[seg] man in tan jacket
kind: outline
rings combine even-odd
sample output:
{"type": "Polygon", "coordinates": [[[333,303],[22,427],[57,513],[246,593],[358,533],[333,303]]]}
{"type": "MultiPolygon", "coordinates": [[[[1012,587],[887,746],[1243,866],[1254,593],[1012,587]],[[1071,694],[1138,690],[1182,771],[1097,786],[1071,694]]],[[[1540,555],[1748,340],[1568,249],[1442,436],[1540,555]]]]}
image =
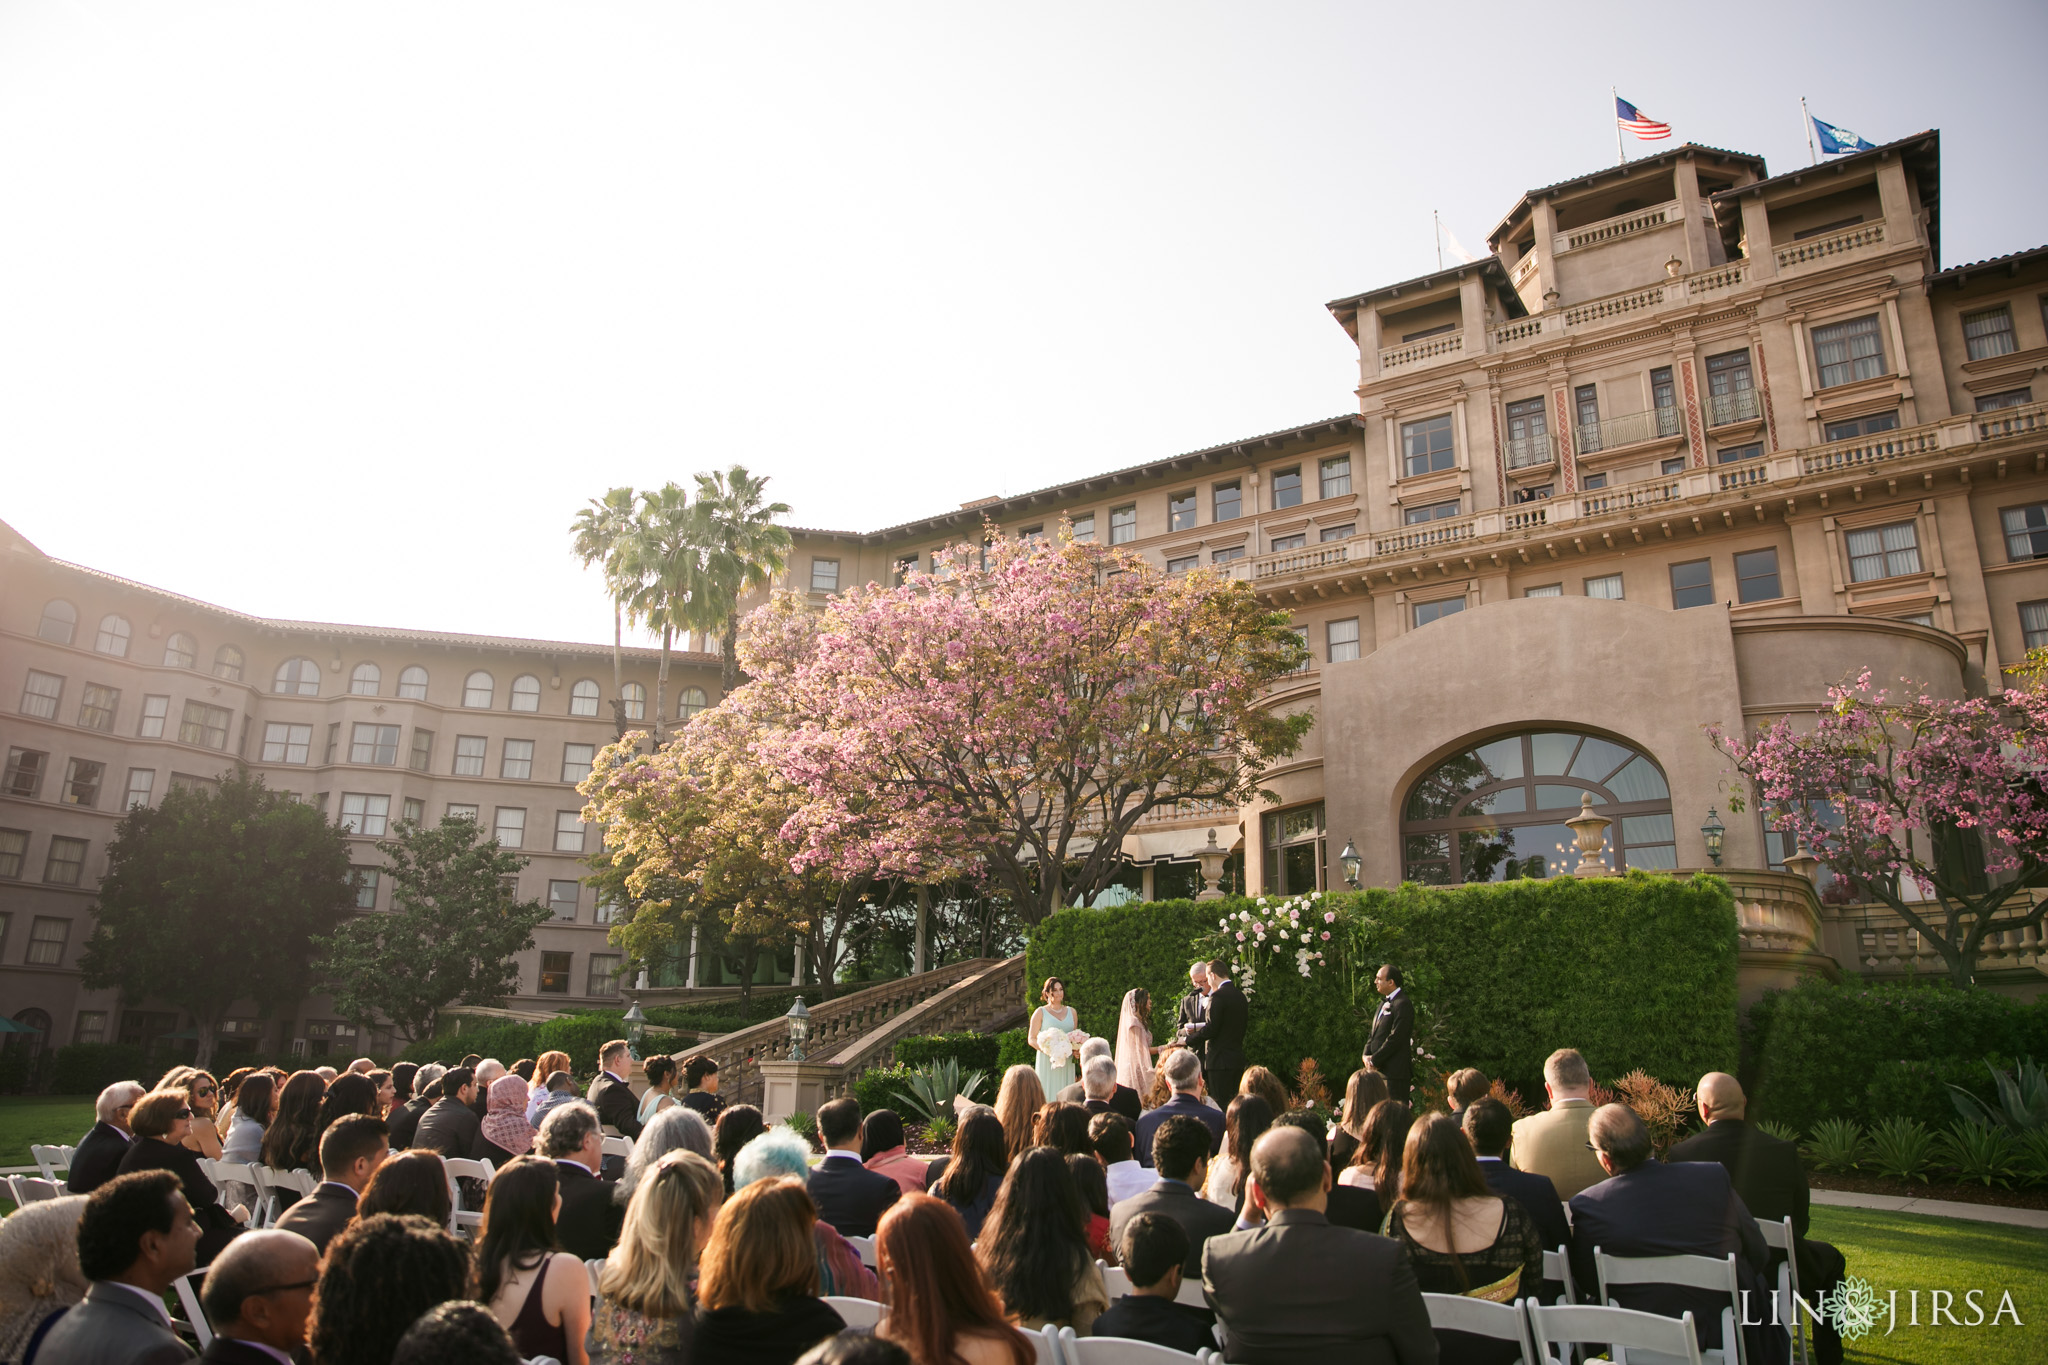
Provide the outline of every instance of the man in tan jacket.
{"type": "Polygon", "coordinates": [[[1565,1048],[1552,1053],[1544,1065],[1545,1085],[1551,1108],[1514,1123],[1510,1160],[1516,1169],[1549,1177],[1561,1200],[1568,1201],[1584,1190],[1610,1178],[1588,1145],[1588,1130],[1595,1108],[1589,1098],[1591,1079],[1585,1059],[1575,1049],[1565,1048]]]}

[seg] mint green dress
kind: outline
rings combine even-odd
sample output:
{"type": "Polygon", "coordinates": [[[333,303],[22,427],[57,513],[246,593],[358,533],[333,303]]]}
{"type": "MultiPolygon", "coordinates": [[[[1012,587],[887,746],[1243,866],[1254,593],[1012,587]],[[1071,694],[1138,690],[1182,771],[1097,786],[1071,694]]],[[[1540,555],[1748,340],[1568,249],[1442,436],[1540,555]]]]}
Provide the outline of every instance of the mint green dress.
{"type": "MultiPolygon", "coordinates": [[[[1077,1078],[1076,1059],[1071,1052],[1066,1063],[1055,1065],[1044,1052],[1035,1050],[1035,1064],[1037,1073],[1048,1101],[1053,1100],[1061,1089],[1074,1083],[1077,1078]]],[[[1068,1006],[1062,1011],[1056,1011],[1049,1006],[1040,1006],[1040,1030],[1053,1027],[1069,1033],[1078,1027],[1074,1007],[1068,1006]]]]}

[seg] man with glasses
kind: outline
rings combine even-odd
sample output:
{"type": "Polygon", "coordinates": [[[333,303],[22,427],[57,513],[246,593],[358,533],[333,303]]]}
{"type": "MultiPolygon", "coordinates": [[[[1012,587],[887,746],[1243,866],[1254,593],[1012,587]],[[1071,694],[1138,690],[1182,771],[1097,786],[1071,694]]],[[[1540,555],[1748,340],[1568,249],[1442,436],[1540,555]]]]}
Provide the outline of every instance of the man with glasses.
{"type": "Polygon", "coordinates": [[[225,1365],[291,1365],[293,1353],[304,1346],[314,1287],[317,1283],[319,1253],[307,1238],[285,1229],[251,1231],[236,1239],[209,1267],[202,1287],[202,1303],[215,1335],[200,1360],[225,1365]]]}
{"type": "Polygon", "coordinates": [[[136,1081],[121,1081],[106,1087],[96,1099],[96,1124],[80,1141],[67,1174],[66,1187],[71,1194],[88,1195],[114,1177],[131,1142],[130,1113],[134,1104],[146,1091],[136,1081]]]}

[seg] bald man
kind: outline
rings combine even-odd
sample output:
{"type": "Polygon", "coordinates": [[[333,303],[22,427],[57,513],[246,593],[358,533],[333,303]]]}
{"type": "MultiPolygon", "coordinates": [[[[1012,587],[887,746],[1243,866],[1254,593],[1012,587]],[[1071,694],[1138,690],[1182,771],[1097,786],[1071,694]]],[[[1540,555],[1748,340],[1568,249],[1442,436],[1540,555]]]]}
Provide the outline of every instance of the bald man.
{"type": "Polygon", "coordinates": [[[274,1229],[246,1232],[235,1238],[208,1268],[202,1287],[202,1303],[215,1336],[199,1360],[224,1365],[291,1365],[292,1353],[304,1346],[313,1290],[318,1277],[319,1253],[307,1238],[289,1231],[274,1229]]]}

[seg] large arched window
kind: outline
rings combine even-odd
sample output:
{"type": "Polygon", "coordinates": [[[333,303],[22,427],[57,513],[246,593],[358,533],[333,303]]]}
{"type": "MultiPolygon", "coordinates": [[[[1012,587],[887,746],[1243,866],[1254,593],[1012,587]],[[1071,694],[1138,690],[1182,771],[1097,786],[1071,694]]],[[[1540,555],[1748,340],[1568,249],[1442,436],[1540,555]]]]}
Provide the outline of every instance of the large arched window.
{"type": "Polygon", "coordinates": [[[53,599],[44,606],[38,629],[38,637],[67,646],[73,642],[77,618],[77,611],[67,600],[53,599]]]}
{"type": "Polygon", "coordinates": [[[421,666],[409,666],[401,672],[398,683],[397,696],[402,699],[412,699],[423,700],[427,699],[428,672],[421,666]]]}
{"type": "Polygon", "coordinates": [[[520,675],[514,679],[511,686],[510,709],[516,712],[537,712],[540,706],[541,686],[537,677],[530,675],[520,675]]]}
{"type": "Polygon", "coordinates": [[[289,695],[318,696],[320,689],[320,678],[318,665],[310,658],[290,658],[280,665],[275,676],[273,689],[275,693],[289,695]]]}
{"type": "Polygon", "coordinates": [[[493,703],[495,683],[492,674],[478,669],[467,676],[464,684],[463,705],[468,708],[489,709],[493,703]]]}
{"type": "Polygon", "coordinates": [[[357,665],[351,673],[350,693],[354,695],[379,695],[381,686],[381,668],[373,662],[365,662],[357,665]]]}
{"type": "Polygon", "coordinates": [[[1576,816],[1583,793],[1591,793],[1596,811],[1611,820],[1604,857],[1612,868],[1668,869],[1677,866],[1670,791],[1660,767],[1646,754],[1615,740],[1578,732],[1544,731],[1503,736],[1454,754],[1426,772],[1409,793],[1402,816],[1404,879],[1432,885],[1544,877],[1569,871],[1579,861],[1573,835],[1563,822],[1576,816]]]}
{"type": "Polygon", "coordinates": [[[179,631],[171,636],[166,648],[164,663],[167,667],[190,669],[195,666],[197,646],[193,636],[179,631]]]}
{"type": "Polygon", "coordinates": [[[686,723],[707,708],[707,694],[702,688],[691,686],[683,689],[680,694],[678,704],[678,719],[686,723]]]}
{"type": "Polygon", "coordinates": [[[213,667],[214,675],[229,681],[238,682],[242,680],[244,665],[244,654],[239,648],[230,644],[224,644],[217,649],[213,667]]]}
{"type": "Polygon", "coordinates": [[[572,716],[598,716],[601,692],[599,686],[594,680],[582,679],[573,684],[571,690],[569,712],[572,716]]]}
{"type": "Polygon", "coordinates": [[[646,711],[646,688],[638,682],[629,682],[624,685],[621,692],[622,709],[626,720],[644,720],[646,711]]]}
{"type": "Polygon", "coordinates": [[[127,657],[132,629],[127,619],[117,614],[110,613],[103,617],[96,635],[95,648],[99,652],[117,657],[127,657]]]}

